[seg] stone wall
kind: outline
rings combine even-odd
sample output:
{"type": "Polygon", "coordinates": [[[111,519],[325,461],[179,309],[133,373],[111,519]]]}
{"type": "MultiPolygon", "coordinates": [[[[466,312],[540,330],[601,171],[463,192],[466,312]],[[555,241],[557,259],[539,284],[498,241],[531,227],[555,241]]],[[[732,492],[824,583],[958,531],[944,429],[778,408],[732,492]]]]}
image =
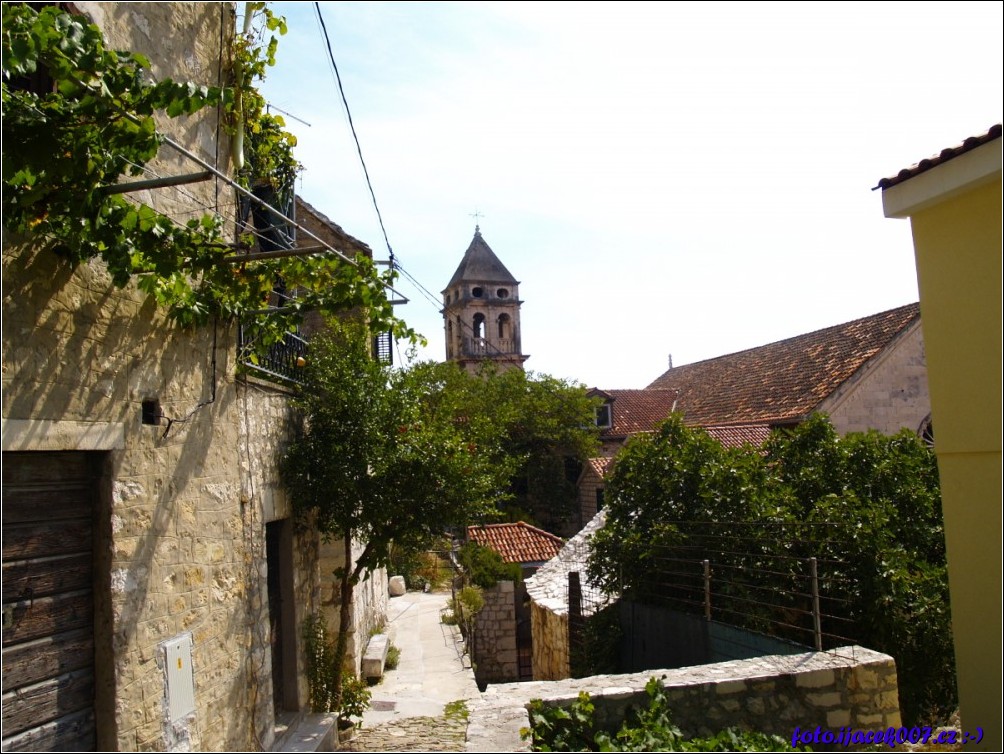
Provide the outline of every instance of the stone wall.
{"type": "Polygon", "coordinates": [[[546,600],[541,602],[534,600],[531,604],[531,619],[533,640],[532,661],[534,680],[557,680],[568,678],[570,674],[570,657],[568,641],[568,620],[567,607],[564,612],[556,609],[557,605],[549,604],[546,600]]]}
{"type": "Polygon", "coordinates": [[[818,410],[829,415],[834,427],[840,435],[874,429],[886,434],[894,434],[902,429],[918,432],[923,422],[930,416],[931,410],[924,345],[919,319],[902,333],[859,374],[854,376],[821,404],[818,410]]]}
{"type": "Polygon", "coordinates": [[[569,706],[583,690],[591,695],[599,725],[616,730],[629,707],[647,704],[645,685],[652,676],[661,678],[669,694],[673,721],[687,735],[710,735],[733,725],[775,734],[789,740],[796,727],[815,730],[816,726],[836,730],[844,727],[875,730],[901,726],[895,664],[890,656],[852,645],[829,651],[782,656],[769,656],[673,670],[653,670],[642,673],[493,686],[470,705],[467,751],[528,751],[529,744],[519,738],[519,728],[530,725],[525,706],[532,699],[541,699],[549,705],[569,706]]]}
{"type": "MultiPolygon", "coordinates": [[[[103,453],[104,463],[95,540],[96,711],[99,748],[130,750],[257,750],[271,745],[274,721],[265,539],[266,524],[287,518],[291,511],[275,476],[275,461],[288,426],[287,396],[268,387],[243,382],[236,374],[234,325],[222,322],[193,330],[180,330],[134,286],[116,289],[100,261],[70,266],[50,251],[5,236],[3,251],[3,450],[85,450],[103,453]],[[189,636],[195,712],[176,720],[169,715],[164,642],[189,636]],[[156,426],[141,424],[142,403],[156,400],[165,418],[156,426]]],[[[140,51],[152,59],[154,75],[217,85],[227,61],[234,20],[232,4],[147,3],[76,3],[103,28],[109,48],[140,51]]],[[[183,187],[144,191],[131,196],[178,218],[215,208],[229,215],[233,190],[215,180],[183,187]]],[[[212,109],[195,116],[160,122],[166,133],[227,172],[229,142],[212,109]]],[[[292,533],[288,551],[294,597],[300,616],[317,600],[317,535],[302,527],[292,533]]],[[[160,175],[192,172],[198,168],[165,148],[151,165],[160,175]]],[[[292,704],[306,699],[302,683],[294,676],[292,704]]]]}
{"type": "MultiPolygon", "coordinates": [[[[348,646],[345,667],[357,675],[360,671],[362,658],[371,633],[385,624],[388,600],[388,576],[385,567],[367,574],[354,589],[351,616],[351,627],[348,637],[348,646]]],[[[345,567],[344,545],[340,539],[333,538],[320,544],[320,609],[327,623],[331,636],[337,636],[341,602],[339,586],[334,575],[335,570],[345,567]]],[[[362,543],[353,542],[351,555],[354,563],[362,549],[362,543]]]]}
{"type": "Polygon", "coordinates": [[[476,680],[481,688],[490,683],[501,683],[517,681],[519,677],[516,634],[515,585],[513,581],[500,581],[493,588],[483,590],[484,606],[475,618],[474,639],[472,646],[472,655],[476,680]]]}

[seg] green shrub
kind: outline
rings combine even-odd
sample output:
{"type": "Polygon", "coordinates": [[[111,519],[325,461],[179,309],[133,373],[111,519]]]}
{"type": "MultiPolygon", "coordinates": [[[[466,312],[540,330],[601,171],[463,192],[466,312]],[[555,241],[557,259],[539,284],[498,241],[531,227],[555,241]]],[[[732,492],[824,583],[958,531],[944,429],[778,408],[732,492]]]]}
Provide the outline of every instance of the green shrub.
{"type": "Polygon", "coordinates": [[[335,707],[334,689],[335,685],[335,641],[330,637],[325,620],[319,615],[313,614],[306,617],[302,626],[302,633],[304,641],[309,700],[312,711],[320,713],[334,711],[335,707]]]}
{"type": "Polygon", "coordinates": [[[365,680],[353,675],[344,674],[342,679],[341,702],[337,711],[342,719],[361,718],[366,710],[370,705],[371,693],[365,680]]]}
{"type": "Polygon", "coordinates": [[[787,741],[779,736],[728,728],[711,737],[685,738],[678,727],[672,723],[668,698],[661,680],[652,677],[647,684],[648,704],[645,708],[631,710],[618,731],[613,734],[598,728],[595,721],[595,707],[588,692],[580,692],[578,699],[566,708],[544,704],[540,699],[531,700],[529,708],[531,727],[520,730],[523,740],[530,739],[533,751],[811,751],[807,748],[793,749],[787,741]]]}
{"type": "Polygon", "coordinates": [[[469,582],[485,589],[489,589],[495,586],[499,581],[510,580],[517,583],[521,581],[522,575],[519,563],[506,563],[496,551],[473,541],[469,541],[462,546],[458,553],[458,560],[466,575],[469,582]]]}
{"type": "Polygon", "coordinates": [[[400,648],[393,644],[391,644],[388,649],[387,657],[385,663],[385,668],[392,670],[397,668],[399,664],[401,652],[400,648]]]}

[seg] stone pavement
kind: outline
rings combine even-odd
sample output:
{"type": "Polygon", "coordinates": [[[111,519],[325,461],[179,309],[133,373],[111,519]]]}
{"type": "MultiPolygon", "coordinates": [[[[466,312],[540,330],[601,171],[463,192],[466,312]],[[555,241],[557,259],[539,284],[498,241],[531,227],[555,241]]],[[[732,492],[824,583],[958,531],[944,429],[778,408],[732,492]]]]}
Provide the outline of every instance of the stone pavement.
{"type": "Polygon", "coordinates": [[[397,669],[385,671],[384,679],[372,688],[371,706],[363,716],[363,725],[354,738],[341,744],[341,751],[462,751],[465,747],[466,721],[457,715],[445,716],[444,709],[447,703],[478,698],[480,694],[458,628],[441,623],[440,616],[450,597],[450,593],[438,592],[431,593],[409,592],[402,596],[389,598],[387,630],[393,644],[401,650],[397,669]]]}

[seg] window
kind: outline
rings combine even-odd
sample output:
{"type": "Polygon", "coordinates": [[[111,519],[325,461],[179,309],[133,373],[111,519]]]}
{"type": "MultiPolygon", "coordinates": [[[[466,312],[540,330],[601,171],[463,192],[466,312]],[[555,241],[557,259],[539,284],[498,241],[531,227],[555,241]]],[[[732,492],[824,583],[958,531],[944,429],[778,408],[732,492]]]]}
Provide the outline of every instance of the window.
{"type": "Polygon", "coordinates": [[[471,292],[473,297],[477,298],[481,298],[483,295],[483,289],[480,287],[474,287],[471,292]]]}
{"type": "Polygon", "coordinates": [[[508,289],[504,288],[499,288],[496,293],[497,297],[501,299],[508,298],[509,294],[508,289]]]}
{"type": "Polygon", "coordinates": [[[480,313],[474,314],[473,325],[474,337],[478,339],[483,339],[485,336],[485,316],[480,313]]]}
{"type": "Polygon", "coordinates": [[[501,340],[511,338],[510,327],[511,320],[508,314],[501,314],[498,318],[497,322],[498,334],[498,338],[501,340]]]}
{"type": "Polygon", "coordinates": [[[611,411],[611,406],[608,404],[603,404],[595,408],[595,418],[596,426],[602,428],[609,428],[612,426],[611,411]]]}

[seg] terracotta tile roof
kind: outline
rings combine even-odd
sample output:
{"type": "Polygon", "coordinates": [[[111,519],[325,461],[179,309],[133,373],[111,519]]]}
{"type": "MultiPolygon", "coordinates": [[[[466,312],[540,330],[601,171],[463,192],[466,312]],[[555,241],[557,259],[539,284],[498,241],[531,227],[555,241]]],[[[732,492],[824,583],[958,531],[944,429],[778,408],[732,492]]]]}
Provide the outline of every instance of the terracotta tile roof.
{"type": "Polygon", "coordinates": [[[882,178],[873,189],[887,189],[948,161],[993,140],[1001,137],[1002,129],[1002,124],[996,124],[983,134],[967,138],[962,144],[944,149],[938,154],[923,160],[908,168],[902,169],[894,176],[882,178]]]}
{"type": "Polygon", "coordinates": [[[468,540],[477,542],[498,552],[505,562],[524,563],[545,562],[556,556],[565,542],[559,537],[521,521],[513,523],[492,524],[481,526],[469,526],[467,532],[468,540]]]}
{"type": "MultiPolygon", "coordinates": [[[[870,359],[881,351],[920,316],[919,304],[915,303],[878,314],[744,351],[670,369],[648,386],[656,390],[664,406],[667,392],[672,392],[686,424],[713,428],[741,424],[785,424],[802,420],[870,359]]],[[[612,407],[617,427],[618,397],[612,407]]],[[[607,391],[615,396],[622,391],[607,391]]]]}
{"type": "Polygon", "coordinates": [[[704,427],[705,431],[712,437],[717,440],[725,447],[741,447],[748,444],[757,447],[762,446],[770,436],[770,426],[763,424],[757,425],[717,426],[704,427]]]}
{"type": "Polygon", "coordinates": [[[600,479],[604,478],[613,465],[614,459],[609,457],[597,457],[587,459],[587,465],[600,479]]]}
{"type": "Polygon", "coordinates": [[[652,431],[657,423],[665,419],[671,412],[677,396],[673,390],[648,389],[610,390],[603,391],[596,389],[590,390],[590,395],[596,395],[613,401],[611,408],[612,426],[601,430],[600,436],[604,439],[623,437],[640,432],[652,431]]]}

